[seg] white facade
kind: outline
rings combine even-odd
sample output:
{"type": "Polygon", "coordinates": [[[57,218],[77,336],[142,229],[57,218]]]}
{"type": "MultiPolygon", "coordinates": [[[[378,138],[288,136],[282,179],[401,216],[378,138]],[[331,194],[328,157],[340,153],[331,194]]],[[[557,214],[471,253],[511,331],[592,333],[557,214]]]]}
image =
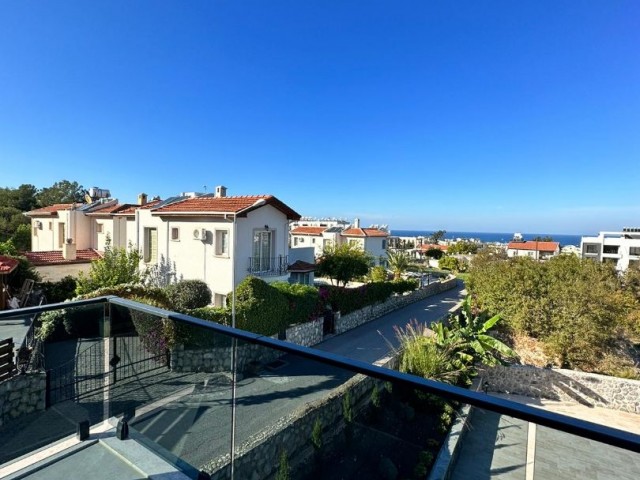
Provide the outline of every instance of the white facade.
{"type": "Polygon", "coordinates": [[[600,232],[598,236],[590,237],[582,237],[580,249],[582,258],[590,258],[602,262],[614,264],[618,271],[626,271],[629,266],[638,265],[640,261],[640,229],[636,228],[626,228],[621,232],[600,232]]]}

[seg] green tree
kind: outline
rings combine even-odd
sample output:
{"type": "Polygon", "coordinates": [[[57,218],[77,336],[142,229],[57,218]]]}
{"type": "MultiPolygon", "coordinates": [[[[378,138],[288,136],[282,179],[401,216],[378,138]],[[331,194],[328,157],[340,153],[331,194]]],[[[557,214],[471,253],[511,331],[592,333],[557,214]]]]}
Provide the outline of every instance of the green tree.
{"type": "Polygon", "coordinates": [[[387,271],[384,267],[379,265],[371,268],[369,274],[369,278],[371,282],[382,282],[386,281],[388,276],[387,271]]]}
{"type": "Polygon", "coordinates": [[[40,190],[37,195],[37,199],[40,206],[46,206],[61,203],[72,203],[76,202],[80,203],[84,202],[85,190],[78,182],[65,180],[54,183],[51,187],[47,187],[40,190]]]}
{"type": "Polygon", "coordinates": [[[537,236],[533,238],[532,241],[548,242],[552,242],[554,241],[552,237],[550,236],[537,236]]]}
{"type": "Polygon", "coordinates": [[[27,224],[20,224],[17,228],[11,237],[11,240],[16,247],[20,251],[27,251],[31,250],[31,227],[27,224]]]}
{"type": "Polygon", "coordinates": [[[341,245],[325,248],[322,256],[317,263],[316,272],[317,276],[324,276],[330,278],[332,282],[341,283],[345,286],[350,281],[357,277],[363,276],[367,274],[371,263],[371,257],[358,246],[350,243],[346,243],[341,245]]]}
{"type": "Polygon", "coordinates": [[[5,241],[11,238],[17,232],[19,225],[30,225],[30,220],[24,216],[22,211],[15,207],[9,206],[0,206],[0,241],[5,241]]]}
{"type": "Polygon", "coordinates": [[[77,283],[76,294],[81,295],[89,293],[100,288],[109,287],[124,284],[140,284],[144,282],[145,278],[145,273],[140,270],[140,264],[142,257],[141,253],[130,245],[128,249],[113,247],[112,248],[110,238],[106,239],[103,257],[92,262],[88,275],[80,272],[77,283]]]}
{"type": "Polygon", "coordinates": [[[461,240],[453,244],[448,247],[448,254],[475,254],[479,251],[479,246],[477,243],[465,240],[461,240]]]}
{"type": "Polygon", "coordinates": [[[389,268],[393,271],[395,279],[400,279],[403,273],[407,271],[411,264],[411,260],[408,254],[404,251],[387,251],[388,262],[389,268]]]}
{"type": "Polygon", "coordinates": [[[425,252],[426,256],[430,258],[439,260],[441,258],[445,255],[443,251],[441,249],[437,248],[430,248],[425,252]]]}
{"type": "Polygon", "coordinates": [[[446,235],[446,231],[444,230],[440,230],[433,232],[430,237],[430,240],[433,244],[438,245],[440,241],[442,241],[446,235]]]}
{"type": "Polygon", "coordinates": [[[448,255],[441,258],[438,263],[439,268],[442,269],[454,271],[458,271],[460,267],[460,263],[457,258],[448,255]]]}

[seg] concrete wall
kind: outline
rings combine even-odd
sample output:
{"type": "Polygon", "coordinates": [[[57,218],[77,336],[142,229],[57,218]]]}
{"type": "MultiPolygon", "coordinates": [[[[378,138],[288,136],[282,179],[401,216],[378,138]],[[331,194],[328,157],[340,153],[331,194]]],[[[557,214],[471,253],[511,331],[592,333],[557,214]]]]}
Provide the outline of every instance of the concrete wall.
{"type": "Polygon", "coordinates": [[[335,333],[340,334],[377,318],[397,309],[402,308],[410,304],[441,292],[455,288],[457,282],[457,278],[451,278],[444,281],[435,282],[423,288],[404,295],[396,296],[391,297],[385,302],[369,306],[342,316],[335,321],[335,333]]]}
{"type": "Polygon", "coordinates": [[[60,280],[66,276],[70,275],[76,278],[80,272],[88,273],[90,271],[91,263],[87,262],[88,263],[75,263],[55,265],[38,266],[34,267],[42,277],[42,281],[50,281],[54,282],[60,280]]]}
{"type": "Polygon", "coordinates": [[[28,373],[15,376],[0,383],[0,428],[8,419],[14,419],[38,411],[43,411],[45,408],[46,386],[46,373],[28,373]]]}
{"type": "Polygon", "coordinates": [[[505,367],[500,366],[483,369],[480,373],[483,382],[487,382],[489,391],[515,394],[555,400],[574,401],[590,406],[596,406],[640,414],[640,381],[563,369],[545,369],[529,366],[518,366],[505,367]]]}

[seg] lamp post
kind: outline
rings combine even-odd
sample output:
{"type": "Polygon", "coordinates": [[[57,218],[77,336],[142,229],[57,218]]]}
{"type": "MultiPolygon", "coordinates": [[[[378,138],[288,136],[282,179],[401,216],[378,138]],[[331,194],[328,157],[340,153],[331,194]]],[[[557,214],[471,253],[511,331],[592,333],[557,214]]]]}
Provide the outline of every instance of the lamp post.
{"type": "MultiPolygon", "coordinates": [[[[235,456],[235,442],[236,420],[236,394],[237,372],[237,339],[232,337],[231,362],[232,390],[231,393],[231,427],[230,450],[230,472],[231,480],[233,480],[235,472],[234,466],[235,456]]],[[[262,197],[254,202],[251,206],[236,211],[233,215],[233,247],[230,255],[231,259],[232,272],[231,276],[232,284],[232,315],[231,324],[232,328],[236,328],[236,289],[235,278],[236,264],[237,230],[237,215],[266,204],[266,200],[262,197]]]]}

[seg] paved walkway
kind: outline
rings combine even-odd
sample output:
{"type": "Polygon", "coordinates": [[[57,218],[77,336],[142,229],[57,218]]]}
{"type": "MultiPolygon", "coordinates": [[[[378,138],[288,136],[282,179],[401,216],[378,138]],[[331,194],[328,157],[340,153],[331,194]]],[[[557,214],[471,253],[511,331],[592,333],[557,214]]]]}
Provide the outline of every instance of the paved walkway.
{"type": "MultiPolygon", "coordinates": [[[[632,452],[499,414],[474,408],[470,418],[470,427],[465,436],[451,479],[458,480],[494,478],[508,480],[553,479],[586,479],[637,480],[640,476],[640,455],[632,452]]],[[[496,393],[492,395],[589,421],[640,434],[640,415],[597,407],[590,408],[579,404],[496,393]]]]}

